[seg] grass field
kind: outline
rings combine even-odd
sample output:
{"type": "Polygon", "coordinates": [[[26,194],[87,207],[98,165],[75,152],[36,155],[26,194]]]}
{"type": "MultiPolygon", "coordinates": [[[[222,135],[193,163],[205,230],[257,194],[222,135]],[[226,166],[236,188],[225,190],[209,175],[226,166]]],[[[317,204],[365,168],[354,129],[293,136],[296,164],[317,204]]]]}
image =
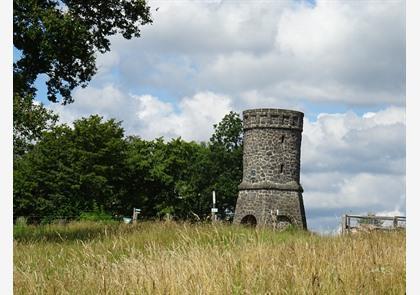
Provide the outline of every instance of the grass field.
{"type": "Polygon", "coordinates": [[[179,224],[171,222],[146,222],[135,225],[78,222],[65,225],[35,226],[16,226],[14,233],[14,294],[21,294],[405,294],[405,232],[376,233],[329,237],[294,230],[283,232],[238,227],[229,225],[191,224],[179,224]]]}

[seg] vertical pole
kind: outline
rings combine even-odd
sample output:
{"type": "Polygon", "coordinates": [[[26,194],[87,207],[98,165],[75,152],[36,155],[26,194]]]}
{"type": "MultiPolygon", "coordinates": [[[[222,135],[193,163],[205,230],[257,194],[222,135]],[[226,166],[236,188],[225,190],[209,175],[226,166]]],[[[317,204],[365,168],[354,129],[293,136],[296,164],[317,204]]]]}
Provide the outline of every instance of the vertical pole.
{"type": "Polygon", "coordinates": [[[393,222],[393,226],[395,230],[398,226],[398,220],[397,216],[394,216],[393,222]]]}
{"type": "Polygon", "coordinates": [[[341,233],[344,234],[346,233],[347,223],[347,216],[346,214],[342,216],[342,220],[341,224],[342,228],[341,229],[341,233]]]}
{"type": "Polygon", "coordinates": [[[351,221],[350,217],[346,214],[345,216],[346,216],[345,228],[345,232],[348,233],[350,232],[351,225],[351,221]]]}
{"type": "Polygon", "coordinates": [[[214,190],[213,189],[212,195],[213,193],[213,208],[215,208],[216,200],[216,194],[214,190]]]}
{"type": "Polygon", "coordinates": [[[133,214],[132,223],[137,223],[139,212],[140,214],[140,209],[133,208],[133,214]]]}
{"type": "MultiPolygon", "coordinates": [[[[212,192],[212,198],[213,204],[212,208],[214,208],[216,208],[216,194],[214,190],[212,192]]],[[[213,212],[213,209],[212,210],[212,220],[215,221],[216,221],[216,214],[217,213],[213,212]]]]}

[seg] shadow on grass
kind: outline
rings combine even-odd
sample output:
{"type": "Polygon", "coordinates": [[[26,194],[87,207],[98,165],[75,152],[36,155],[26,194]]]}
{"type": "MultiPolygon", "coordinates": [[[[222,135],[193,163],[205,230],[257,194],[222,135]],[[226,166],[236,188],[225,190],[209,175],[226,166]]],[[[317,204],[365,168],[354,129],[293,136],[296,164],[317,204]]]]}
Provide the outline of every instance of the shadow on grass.
{"type": "Polygon", "coordinates": [[[135,240],[143,239],[165,245],[170,245],[177,240],[186,243],[209,245],[227,245],[247,243],[251,242],[260,243],[269,243],[274,244],[291,241],[298,239],[304,239],[313,234],[306,231],[291,227],[282,231],[265,228],[249,228],[237,225],[216,224],[193,224],[185,222],[143,222],[136,224],[124,224],[120,222],[79,222],[81,221],[62,225],[58,224],[40,225],[15,225],[13,234],[15,242],[24,243],[51,242],[56,243],[69,243],[77,241],[103,240],[116,236],[120,236],[130,234],[135,232],[140,234],[135,240]]]}
{"type": "Polygon", "coordinates": [[[95,222],[86,222],[82,223],[78,223],[65,225],[37,225],[39,226],[27,225],[22,226],[18,225],[15,225],[13,234],[14,240],[22,243],[45,242],[55,242],[59,243],[63,242],[84,241],[95,239],[100,239],[109,237],[118,233],[125,233],[135,230],[132,226],[123,224],[116,222],[101,223],[95,222]]]}

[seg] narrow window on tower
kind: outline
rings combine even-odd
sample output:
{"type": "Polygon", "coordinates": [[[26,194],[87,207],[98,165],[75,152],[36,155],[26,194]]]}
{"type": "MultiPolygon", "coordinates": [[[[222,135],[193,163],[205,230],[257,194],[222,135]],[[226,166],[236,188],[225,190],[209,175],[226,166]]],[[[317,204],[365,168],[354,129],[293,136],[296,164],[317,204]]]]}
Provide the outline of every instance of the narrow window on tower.
{"type": "Polygon", "coordinates": [[[283,144],[284,143],[285,135],[282,135],[281,138],[281,143],[283,144]]]}
{"type": "Polygon", "coordinates": [[[284,164],[281,164],[280,169],[280,173],[283,174],[284,170],[284,164]]]}

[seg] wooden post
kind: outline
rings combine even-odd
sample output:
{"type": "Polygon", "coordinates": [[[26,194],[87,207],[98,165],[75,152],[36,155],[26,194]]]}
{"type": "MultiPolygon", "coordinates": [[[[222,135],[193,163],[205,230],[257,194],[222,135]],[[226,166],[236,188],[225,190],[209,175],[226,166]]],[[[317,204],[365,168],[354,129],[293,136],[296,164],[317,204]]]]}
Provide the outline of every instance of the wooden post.
{"type": "Polygon", "coordinates": [[[344,234],[346,233],[347,225],[347,216],[346,214],[342,216],[342,226],[341,233],[344,234]]]}
{"type": "Polygon", "coordinates": [[[133,216],[132,221],[133,223],[137,223],[138,215],[139,214],[141,210],[136,208],[133,208],[133,216]]]}
{"type": "Polygon", "coordinates": [[[394,229],[396,229],[398,226],[398,218],[399,217],[395,216],[394,215],[393,224],[394,229]]]}
{"type": "Polygon", "coordinates": [[[137,217],[136,208],[133,208],[133,212],[132,221],[133,224],[136,223],[137,217]]]}

